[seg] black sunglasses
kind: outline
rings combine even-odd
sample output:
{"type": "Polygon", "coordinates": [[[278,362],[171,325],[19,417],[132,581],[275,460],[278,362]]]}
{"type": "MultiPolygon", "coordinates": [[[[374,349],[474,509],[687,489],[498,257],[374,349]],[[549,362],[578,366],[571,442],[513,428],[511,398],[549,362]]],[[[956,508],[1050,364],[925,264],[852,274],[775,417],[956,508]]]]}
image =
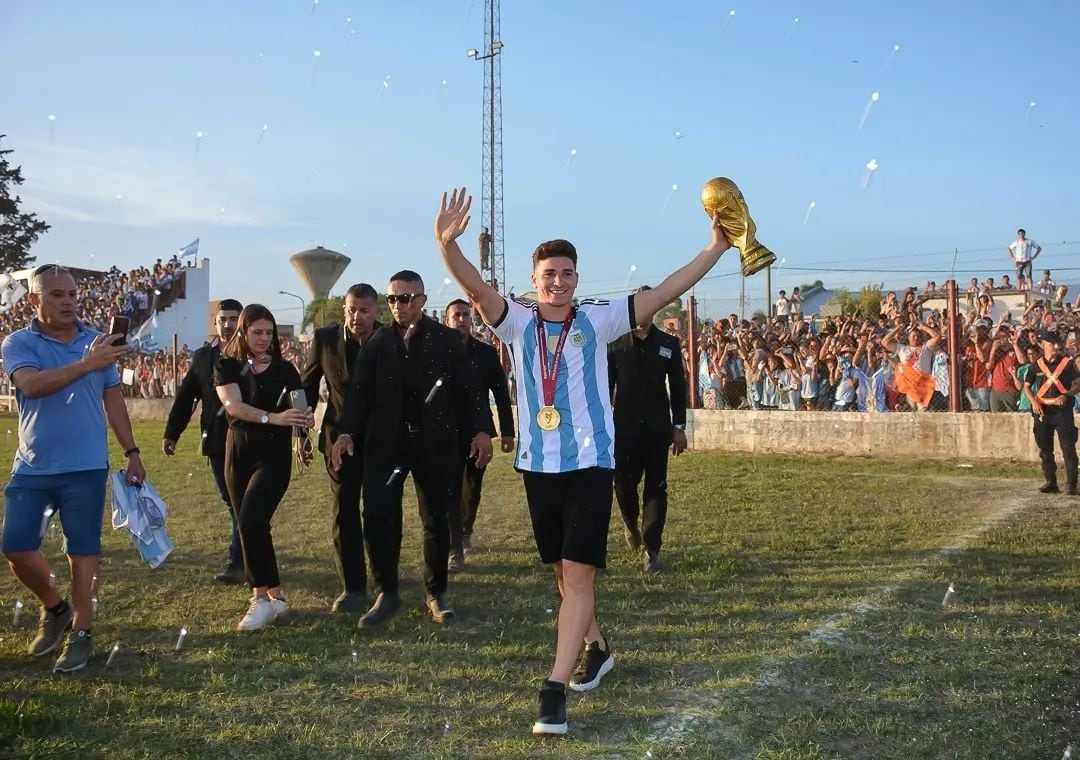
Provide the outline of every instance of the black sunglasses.
{"type": "Polygon", "coordinates": [[[386,294],[386,300],[389,305],[393,305],[399,302],[404,305],[408,305],[413,299],[422,297],[425,294],[386,294]]]}

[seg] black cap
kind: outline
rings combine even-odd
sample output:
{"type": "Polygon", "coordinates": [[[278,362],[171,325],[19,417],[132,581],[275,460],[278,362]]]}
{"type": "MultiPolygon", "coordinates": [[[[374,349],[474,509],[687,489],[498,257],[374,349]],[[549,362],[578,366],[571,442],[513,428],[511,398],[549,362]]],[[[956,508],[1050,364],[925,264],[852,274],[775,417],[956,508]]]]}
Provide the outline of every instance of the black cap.
{"type": "Polygon", "coordinates": [[[1039,342],[1050,342],[1056,345],[1060,344],[1060,337],[1056,330],[1052,330],[1044,329],[1037,332],[1037,338],[1039,342]]]}

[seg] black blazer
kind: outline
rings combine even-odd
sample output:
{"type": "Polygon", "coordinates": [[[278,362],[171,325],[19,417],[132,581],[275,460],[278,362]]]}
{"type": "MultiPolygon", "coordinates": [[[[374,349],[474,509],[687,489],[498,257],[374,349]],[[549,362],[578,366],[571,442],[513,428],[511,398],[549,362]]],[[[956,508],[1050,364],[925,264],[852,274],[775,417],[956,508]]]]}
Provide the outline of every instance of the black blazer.
{"type": "Polygon", "coordinates": [[[418,324],[407,351],[394,325],[378,329],[361,347],[352,374],[352,380],[338,424],[339,434],[347,433],[364,440],[356,440],[358,452],[362,447],[366,467],[382,468],[398,464],[406,423],[417,425],[424,450],[436,457],[446,457],[450,451],[460,452],[477,433],[493,430],[490,409],[467,356],[460,333],[425,317],[418,324]],[[432,390],[439,379],[443,381],[432,396],[432,390]]]}
{"type": "Polygon", "coordinates": [[[201,442],[201,451],[204,456],[224,455],[228,422],[224,414],[218,415],[221,405],[214,384],[214,367],[220,355],[220,345],[208,343],[194,352],[189,370],[176,390],[176,396],[169,413],[163,438],[177,441],[189,423],[197,404],[201,402],[200,429],[205,434],[201,442]]]}
{"type": "Polygon", "coordinates": [[[639,339],[631,333],[612,344],[609,356],[609,380],[613,403],[613,412],[616,439],[636,436],[642,432],[665,437],[670,440],[673,424],[685,425],[686,415],[687,381],[684,371],[681,347],[677,338],[652,326],[644,340],[639,339]]]}
{"type": "MultiPolygon", "coordinates": [[[[515,437],[514,420],[507,380],[497,349],[493,346],[470,336],[465,342],[466,350],[486,400],[487,391],[490,390],[493,395],[499,419],[499,428],[501,437],[515,437]]],[[[490,435],[495,436],[494,427],[487,431],[490,435]]]]}
{"type": "MultiPolygon", "coordinates": [[[[325,377],[328,389],[328,400],[322,421],[318,442],[319,451],[325,453],[331,449],[337,437],[337,424],[349,387],[352,368],[347,364],[347,335],[345,325],[333,324],[316,330],[303,368],[299,374],[309,403],[313,408],[318,403],[320,381],[325,377]]],[[[372,334],[380,328],[380,324],[375,322],[372,334]]]]}

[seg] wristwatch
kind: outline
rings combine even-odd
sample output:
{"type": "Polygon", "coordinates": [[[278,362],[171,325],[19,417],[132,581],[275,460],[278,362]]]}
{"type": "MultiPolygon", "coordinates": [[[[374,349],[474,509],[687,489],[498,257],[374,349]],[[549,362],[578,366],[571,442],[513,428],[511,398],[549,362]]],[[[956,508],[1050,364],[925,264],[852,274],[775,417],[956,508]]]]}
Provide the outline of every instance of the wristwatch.
{"type": "Polygon", "coordinates": [[[675,430],[684,431],[685,429],[685,424],[676,424],[672,426],[675,430]]]}
{"type": "Polygon", "coordinates": [[[124,451],[125,458],[130,458],[132,455],[141,453],[139,448],[136,446],[131,448],[124,451]]]}
{"type": "Polygon", "coordinates": [[[264,424],[268,424],[269,422],[269,415],[264,413],[260,418],[260,423],[264,424]]]}

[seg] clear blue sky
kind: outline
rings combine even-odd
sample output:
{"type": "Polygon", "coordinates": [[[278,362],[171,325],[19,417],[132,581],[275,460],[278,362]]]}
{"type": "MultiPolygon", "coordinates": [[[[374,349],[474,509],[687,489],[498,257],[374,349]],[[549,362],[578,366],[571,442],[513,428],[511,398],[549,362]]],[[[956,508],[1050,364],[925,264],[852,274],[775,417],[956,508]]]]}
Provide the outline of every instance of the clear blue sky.
{"type": "MultiPolygon", "coordinates": [[[[579,247],[582,292],[618,291],[635,265],[632,285],[656,281],[702,248],[709,229],[697,195],[705,179],[724,174],[741,184],[764,242],[785,262],[773,272],[774,290],[821,277],[830,287],[882,279],[894,287],[945,279],[958,249],[957,278],[1010,272],[1004,249],[1020,225],[1047,248],[1040,263],[1060,271],[1059,281],[1074,281],[1079,239],[1080,115],[1080,5],[1068,2],[825,2],[504,0],[502,12],[505,202],[508,280],[521,291],[527,282],[530,251],[541,240],[566,236],[579,247]],[[859,188],[864,165],[874,157],[880,165],[867,190],[859,188]],[[857,126],[873,90],[881,93],[861,131],[857,126]],[[853,270],[919,269],[910,274],[853,270]]],[[[479,191],[482,68],[463,53],[482,44],[483,0],[320,0],[313,14],[311,0],[183,2],[10,2],[0,5],[0,129],[27,177],[23,201],[54,226],[35,248],[38,260],[135,266],[171,253],[197,236],[213,266],[212,296],[264,301],[291,322],[299,307],[277,290],[304,291],[286,257],[315,243],[340,250],[354,259],[337,288],[362,279],[382,288],[390,273],[405,266],[419,270],[437,295],[445,277],[429,232],[439,193],[457,182],[479,191]]],[[[734,251],[697,290],[720,308],[732,307],[740,285],[734,251]]],[[[747,285],[759,306],[765,283],[759,275],[747,285]]],[[[466,249],[475,250],[476,219],[466,249]]]]}

